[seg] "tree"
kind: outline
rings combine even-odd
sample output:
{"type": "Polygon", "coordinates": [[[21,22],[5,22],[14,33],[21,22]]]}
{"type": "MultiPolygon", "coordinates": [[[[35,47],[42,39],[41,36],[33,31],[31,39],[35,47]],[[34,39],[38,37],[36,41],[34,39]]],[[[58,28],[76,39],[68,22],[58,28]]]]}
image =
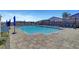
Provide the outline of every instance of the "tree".
{"type": "Polygon", "coordinates": [[[70,16],[71,14],[67,12],[64,12],[62,15],[63,18],[66,18],[70,16]]]}
{"type": "Polygon", "coordinates": [[[62,18],[64,21],[63,26],[65,27],[67,24],[69,26],[67,22],[65,21],[71,19],[69,17],[71,14],[67,12],[65,12],[62,14],[62,18]]]}

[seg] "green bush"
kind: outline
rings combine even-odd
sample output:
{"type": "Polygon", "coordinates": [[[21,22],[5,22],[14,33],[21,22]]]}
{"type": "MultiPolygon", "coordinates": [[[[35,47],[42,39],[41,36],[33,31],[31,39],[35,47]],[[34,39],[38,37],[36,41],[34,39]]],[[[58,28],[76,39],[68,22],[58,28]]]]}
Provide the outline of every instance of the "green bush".
{"type": "Polygon", "coordinates": [[[4,45],[6,43],[6,39],[4,38],[0,38],[0,45],[4,45]]]}
{"type": "Polygon", "coordinates": [[[9,37],[9,33],[7,32],[1,32],[1,37],[9,37]]]}

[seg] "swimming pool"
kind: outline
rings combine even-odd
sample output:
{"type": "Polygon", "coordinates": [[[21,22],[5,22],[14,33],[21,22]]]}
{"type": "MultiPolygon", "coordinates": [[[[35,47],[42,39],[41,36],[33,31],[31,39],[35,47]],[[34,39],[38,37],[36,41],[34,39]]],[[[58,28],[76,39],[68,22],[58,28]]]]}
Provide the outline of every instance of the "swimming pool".
{"type": "Polygon", "coordinates": [[[31,35],[32,34],[47,34],[54,33],[60,30],[59,28],[52,27],[40,26],[22,26],[18,27],[18,28],[25,33],[27,33],[31,35]]]}

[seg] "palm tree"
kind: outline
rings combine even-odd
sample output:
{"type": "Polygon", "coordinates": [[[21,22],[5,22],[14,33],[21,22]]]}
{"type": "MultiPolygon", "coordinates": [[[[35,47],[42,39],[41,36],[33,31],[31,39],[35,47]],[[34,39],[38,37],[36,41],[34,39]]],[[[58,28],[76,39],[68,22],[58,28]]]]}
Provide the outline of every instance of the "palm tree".
{"type": "Polygon", "coordinates": [[[71,14],[67,12],[64,12],[62,15],[62,20],[63,18],[64,22],[63,24],[65,28],[65,25],[68,25],[66,22],[68,18],[69,18],[71,14]]]}
{"type": "Polygon", "coordinates": [[[71,14],[67,12],[65,12],[62,14],[62,18],[66,18],[70,16],[71,14]]]}

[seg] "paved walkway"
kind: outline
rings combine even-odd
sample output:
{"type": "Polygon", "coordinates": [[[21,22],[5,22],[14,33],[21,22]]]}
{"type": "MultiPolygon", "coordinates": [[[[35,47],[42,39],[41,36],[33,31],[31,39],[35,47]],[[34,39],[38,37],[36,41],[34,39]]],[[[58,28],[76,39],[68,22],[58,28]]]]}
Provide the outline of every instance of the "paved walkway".
{"type": "Polygon", "coordinates": [[[14,48],[18,49],[21,48],[19,49],[25,48],[23,49],[27,48],[26,49],[30,48],[33,49],[31,48],[36,49],[52,49],[52,48],[56,49],[60,49],[60,48],[65,49],[68,48],[66,49],[79,48],[79,29],[74,30],[76,29],[67,29],[63,30],[58,33],[56,33],[46,36],[42,34],[35,35],[29,36],[18,30],[16,30],[17,33],[16,34],[12,34],[13,30],[14,29],[11,29],[10,34],[10,48],[12,49],[16,49],[14,48]]]}

